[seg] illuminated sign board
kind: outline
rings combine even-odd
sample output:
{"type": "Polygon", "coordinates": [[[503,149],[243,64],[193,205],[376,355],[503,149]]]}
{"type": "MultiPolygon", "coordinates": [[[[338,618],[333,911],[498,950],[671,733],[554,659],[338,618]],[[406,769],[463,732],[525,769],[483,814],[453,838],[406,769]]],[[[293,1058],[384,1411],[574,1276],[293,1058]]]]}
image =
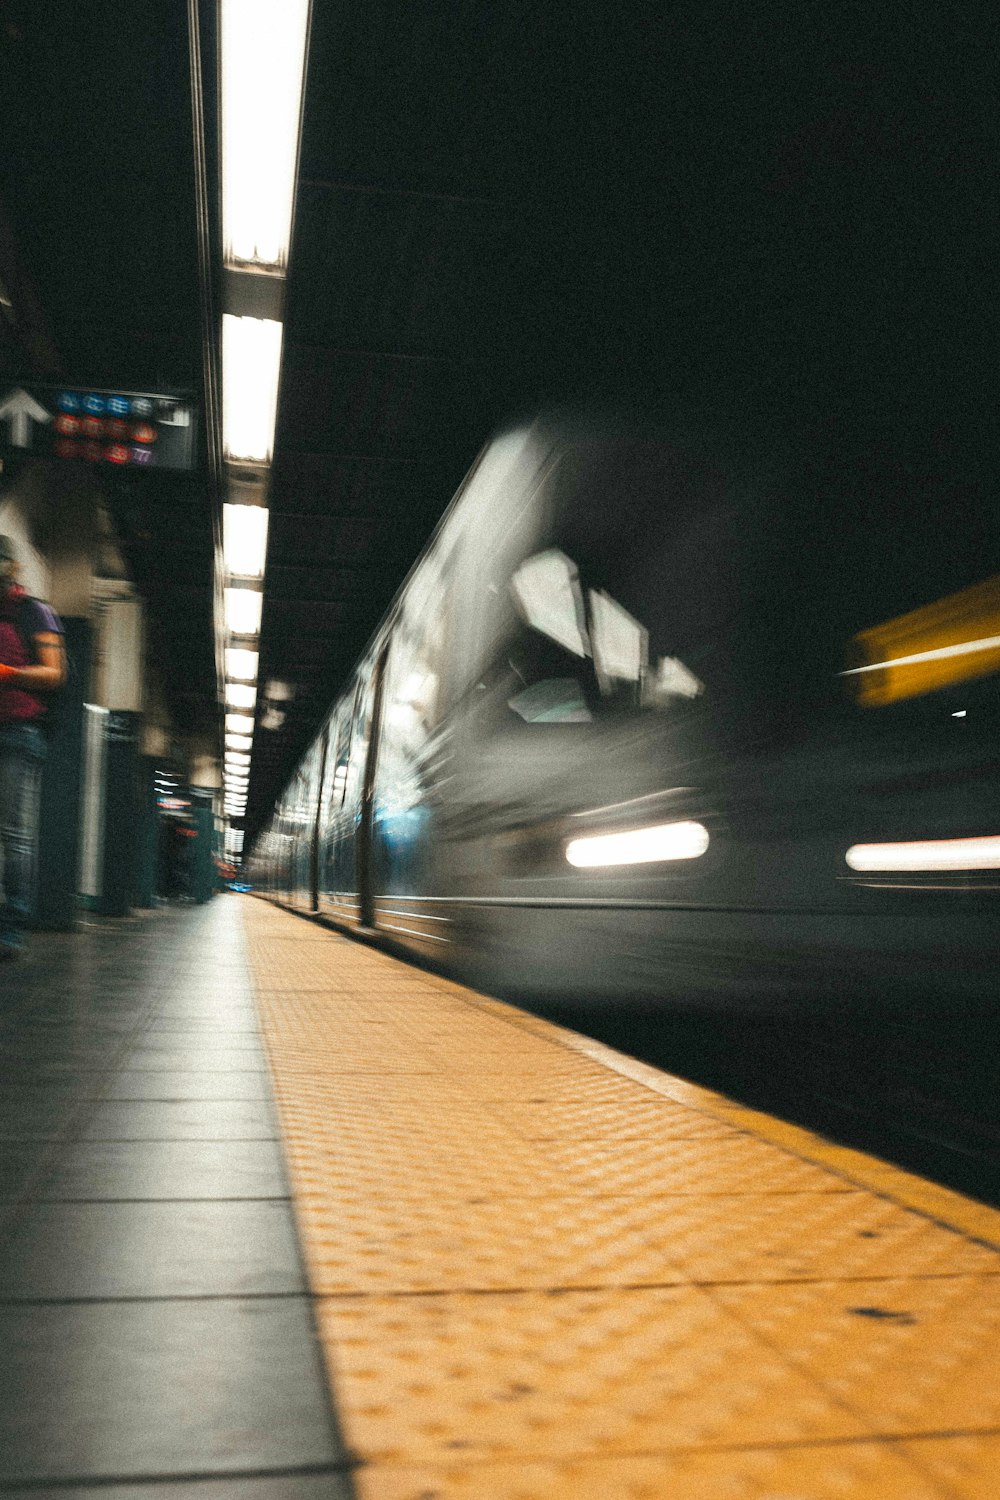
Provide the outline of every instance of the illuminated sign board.
{"type": "Polygon", "coordinates": [[[118,392],[71,386],[42,386],[31,384],[12,387],[0,394],[0,446],[6,451],[32,457],[81,461],[129,469],[192,470],[195,462],[195,408],[190,402],[178,397],[133,392],[118,392]]]}

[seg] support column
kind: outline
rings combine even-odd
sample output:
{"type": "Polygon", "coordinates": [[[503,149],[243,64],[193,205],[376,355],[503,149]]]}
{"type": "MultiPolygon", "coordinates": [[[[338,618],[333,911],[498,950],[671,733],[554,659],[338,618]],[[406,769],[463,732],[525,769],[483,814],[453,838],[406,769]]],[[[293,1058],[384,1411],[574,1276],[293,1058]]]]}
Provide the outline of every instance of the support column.
{"type": "Polygon", "coordinates": [[[105,724],[105,785],[102,887],[97,908],[104,916],[127,916],[134,903],[139,882],[138,791],[138,739],[141,716],[136,712],[111,710],[105,724]]]}
{"type": "Polygon", "coordinates": [[[143,624],[141,603],[126,583],[106,583],[107,596],[100,601],[98,615],[99,637],[95,677],[97,700],[109,709],[105,725],[103,875],[98,910],[106,916],[124,916],[135,906],[141,882],[142,821],[140,816],[139,763],[143,677],[143,624]]]}
{"type": "Polygon", "coordinates": [[[216,865],[217,841],[213,804],[221,779],[219,760],[213,745],[203,735],[190,745],[189,774],[192,818],[197,835],[193,842],[191,869],[191,893],[194,900],[200,903],[206,902],[215,894],[217,886],[217,869],[216,865]]]}
{"type": "Polygon", "coordinates": [[[158,762],[154,757],[140,755],[137,760],[138,867],[135,905],[141,908],[152,908],[156,903],[159,856],[160,820],[155,781],[155,774],[158,762]]]}
{"type": "Polygon", "coordinates": [[[191,800],[191,815],[196,830],[191,861],[191,895],[196,903],[206,903],[216,892],[215,833],[212,803],[214,794],[210,788],[192,786],[190,790],[191,800]]]}

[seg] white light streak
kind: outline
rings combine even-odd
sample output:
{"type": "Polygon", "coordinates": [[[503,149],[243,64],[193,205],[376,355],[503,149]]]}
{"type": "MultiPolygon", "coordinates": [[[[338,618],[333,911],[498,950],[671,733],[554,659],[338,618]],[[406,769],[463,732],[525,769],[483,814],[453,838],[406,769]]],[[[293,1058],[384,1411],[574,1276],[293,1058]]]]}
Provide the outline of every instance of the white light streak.
{"type": "Polygon", "coordinates": [[[565,854],[568,862],[575,867],[596,867],[661,862],[697,858],[705,853],[709,844],[709,833],[699,822],[686,821],[642,828],[626,832],[573,839],[567,844],[565,854]]]}
{"type": "Polygon", "coordinates": [[[840,672],[840,676],[857,675],[890,668],[944,659],[972,653],[1000,648],[1000,636],[993,636],[973,641],[937,648],[847,670],[840,672]]]}
{"type": "Polygon", "coordinates": [[[851,846],[844,855],[850,869],[860,872],[909,871],[955,871],[1000,869],[1000,835],[966,838],[874,844],[859,844],[851,846]]]}
{"type": "Polygon", "coordinates": [[[225,725],[227,732],[244,735],[252,735],[254,727],[254,719],[252,715],[236,713],[227,713],[225,717],[225,725]]]}
{"type": "Polygon", "coordinates": [[[252,735],[233,733],[226,733],[225,738],[225,745],[227,750],[250,751],[252,747],[253,741],[252,735]]]}

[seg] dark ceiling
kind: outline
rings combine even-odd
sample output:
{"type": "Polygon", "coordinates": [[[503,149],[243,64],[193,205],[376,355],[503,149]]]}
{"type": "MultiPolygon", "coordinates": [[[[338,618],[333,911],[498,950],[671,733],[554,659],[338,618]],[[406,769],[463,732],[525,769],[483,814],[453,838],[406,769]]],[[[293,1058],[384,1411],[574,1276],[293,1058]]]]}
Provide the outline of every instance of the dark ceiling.
{"type": "MultiPolygon", "coordinates": [[[[815,422],[844,407],[971,429],[997,422],[990,392],[996,344],[996,26],[968,6],[942,23],[939,7],[830,4],[739,6],[708,0],[656,5],[584,0],[572,7],[504,0],[414,5],[411,0],[314,0],[273,481],[261,675],[291,683],[295,694],[280,730],[257,729],[247,826],[262,819],[482,442],[510,410],[577,393],[738,412],[743,423],[815,422]]],[[[2,124],[12,148],[0,167],[7,214],[68,376],[106,385],[199,390],[201,345],[187,22],[181,3],[78,4],[0,0],[5,55],[2,124]]],[[[216,711],[211,629],[212,503],[204,480],[164,483],[155,494],[137,478],[111,498],[136,579],[147,594],[180,722],[212,721],[216,711]]],[[[212,5],[200,8],[207,78],[212,71],[212,5]]]]}
{"type": "MultiPolygon", "coordinates": [[[[199,395],[201,380],[201,332],[186,11],[183,4],[33,3],[28,0],[0,0],[0,128],[6,146],[0,161],[0,215],[13,239],[17,262],[39,305],[46,338],[25,325],[24,298],[11,291],[19,321],[2,356],[5,375],[37,374],[101,388],[199,395]]],[[[148,600],[151,641],[177,725],[184,730],[212,728],[217,721],[212,609],[213,515],[203,471],[191,477],[152,472],[102,478],[130,573],[148,600]]],[[[0,275],[10,275],[7,257],[0,275]]]]}

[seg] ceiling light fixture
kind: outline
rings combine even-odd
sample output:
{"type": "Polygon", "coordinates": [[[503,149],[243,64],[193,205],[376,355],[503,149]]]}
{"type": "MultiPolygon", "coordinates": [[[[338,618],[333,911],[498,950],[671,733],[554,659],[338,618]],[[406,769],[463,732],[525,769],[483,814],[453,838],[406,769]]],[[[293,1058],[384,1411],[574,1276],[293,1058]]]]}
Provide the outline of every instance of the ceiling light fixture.
{"type": "Polygon", "coordinates": [[[253,635],[259,633],[262,609],[262,594],[256,590],[237,588],[225,588],[224,593],[225,619],[227,628],[235,635],[253,635]]]}
{"type": "Polygon", "coordinates": [[[225,566],[230,574],[246,577],[262,578],[264,574],[268,531],[268,510],[261,506],[223,504],[223,549],[225,566]]]}
{"type": "Polygon", "coordinates": [[[226,265],[281,272],[287,263],[291,223],[309,5],[307,0],[220,0],[221,68],[223,254],[226,265]]]}
{"type": "Polygon", "coordinates": [[[227,647],[225,651],[225,669],[227,678],[245,682],[255,682],[258,674],[259,653],[253,650],[227,647]]]}
{"type": "Polygon", "coordinates": [[[235,709],[253,710],[256,704],[257,692],[256,687],[252,685],[233,683],[227,682],[225,690],[225,700],[228,707],[235,709]]]}
{"type": "Polygon", "coordinates": [[[222,354],[223,388],[222,416],[224,456],[230,460],[269,465],[272,456],[282,344],[282,325],[280,321],[224,313],[222,320],[222,354]]]}
{"type": "MultiPolygon", "coordinates": [[[[218,23],[220,177],[222,234],[221,331],[221,432],[227,495],[222,518],[222,618],[216,617],[216,640],[224,655],[225,671],[220,693],[227,705],[225,747],[249,759],[257,700],[258,652],[267,552],[269,467],[273,454],[283,338],[284,281],[289,257],[311,0],[219,0],[218,23]],[[258,580],[259,588],[240,587],[238,580],[258,580]]],[[[239,763],[226,756],[228,782],[239,763]]]]}

